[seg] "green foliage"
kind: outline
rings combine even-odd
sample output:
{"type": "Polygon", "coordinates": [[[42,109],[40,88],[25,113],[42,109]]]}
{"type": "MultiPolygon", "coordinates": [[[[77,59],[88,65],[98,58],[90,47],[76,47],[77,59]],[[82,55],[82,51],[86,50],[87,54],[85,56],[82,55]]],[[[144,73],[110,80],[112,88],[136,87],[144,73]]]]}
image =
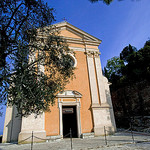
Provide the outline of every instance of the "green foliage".
{"type": "Polygon", "coordinates": [[[142,49],[138,50],[134,47],[130,45],[125,47],[120,54],[120,57],[114,57],[106,62],[108,63],[104,69],[105,70],[104,73],[109,80],[109,81],[114,83],[115,86],[116,84],[120,86],[128,85],[136,82],[139,81],[139,82],[143,80],[149,80],[149,76],[150,74],[149,70],[150,66],[150,50],[149,41],[147,41],[142,49]]]}
{"type": "Polygon", "coordinates": [[[120,54],[120,59],[124,61],[126,63],[132,62],[132,57],[134,57],[134,55],[137,50],[137,49],[129,44],[129,46],[126,46],[122,51],[120,54]]]}
{"type": "MultiPolygon", "coordinates": [[[[108,5],[110,5],[114,0],[88,0],[93,3],[100,1],[104,1],[102,2],[108,5]]],[[[119,0],[117,1],[121,1],[123,0],[119,0]]],[[[138,1],[139,0],[137,0],[137,1],[138,1]]]]}
{"type": "Polygon", "coordinates": [[[16,105],[19,113],[24,116],[29,115],[32,113],[38,114],[44,111],[49,110],[49,106],[54,104],[54,100],[58,92],[64,89],[64,86],[69,82],[69,78],[73,77],[73,71],[74,69],[71,64],[71,60],[68,53],[71,52],[66,43],[62,38],[58,36],[58,30],[51,24],[54,20],[53,9],[49,7],[40,0],[2,0],[0,6],[0,10],[1,14],[2,14],[0,18],[1,22],[0,29],[0,91],[0,103],[6,103],[6,100],[9,105],[16,105]]]}
{"type": "Polygon", "coordinates": [[[137,51],[138,50],[134,47],[130,45],[124,48],[120,54],[120,58],[118,57],[114,57],[111,59],[107,61],[107,64],[104,71],[106,76],[112,84],[111,87],[111,91],[114,109],[116,118],[118,125],[124,125],[124,122],[121,122],[122,118],[123,119],[130,121],[130,118],[137,115],[141,116],[148,115],[149,115],[149,104],[148,106],[150,96],[149,92],[150,84],[150,41],[146,41],[144,47],[137,51]]]}
{"type": "Polygon", "coordinates": [[[115,57],[111,58],[111,59],[107,61],[107,64],[105,68],[104,66],[104,74],[108,79],[111,83],[115,75],[117,78],[117,76],[121,76],[121,68],[124,67],[124,63],[123,60],[122,60],[118,57],[115,57]]]}
{"type": "MultiPolygon", "coordinates": [[[[145,80],[149,80],[149,74],[150,58],[150,46],[146,45],[143,48],[138,51],[133,51],[127,55],[126,60],[127,64],[125,69],[123,73],[123,75],[127,76],[127,79],[132,83],[136,83],[134,82],[145,80]]],[[[145,42],[148,43],[148,42],[149,41],[145,42]]],[[[128,53],[128,50],[127,51],[128,53]]]]}

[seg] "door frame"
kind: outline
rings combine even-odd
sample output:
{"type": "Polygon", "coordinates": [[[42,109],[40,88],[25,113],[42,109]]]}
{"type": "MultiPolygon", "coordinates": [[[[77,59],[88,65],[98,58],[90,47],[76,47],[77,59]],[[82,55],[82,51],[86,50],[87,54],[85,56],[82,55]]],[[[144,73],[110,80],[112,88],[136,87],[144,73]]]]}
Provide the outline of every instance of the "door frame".
{"type": "Polygon", "coordinates": [[[76,106],[76,110],[77,124],[77,136],[78,138],[81,137],[81,127],[80,112],[80,98],[72,98],[73,101],[68,101],[68,98],[58,98],[58,102],[59,114],[59,122],[60,136],[64,137],[63,136],[63,122],[62,107],[65,106],[76,106]]]}

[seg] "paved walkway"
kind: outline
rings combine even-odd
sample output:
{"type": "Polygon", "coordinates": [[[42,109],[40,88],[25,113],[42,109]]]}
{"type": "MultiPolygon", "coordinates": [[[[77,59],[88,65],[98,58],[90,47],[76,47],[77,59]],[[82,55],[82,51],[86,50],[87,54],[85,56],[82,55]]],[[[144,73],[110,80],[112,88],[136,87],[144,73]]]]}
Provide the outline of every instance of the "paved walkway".
{"type": "MultiPolygon", "coordinates": [[[[124,150],[137,150],[135,149],[142,150],[150,150],[150,136],[146,135],[142,135],[140,134],[134,133],[134,143],[132,137],[133,136],[129,133],[125,133],[121,132],[120,133],[116,133],[116,134],[111,136],[107,136],[107,146],[106,143],[105,138],[104,136],[91,138],[83,139],[76,138],[72,139],[72,149],[75,150],[106,150],[117,150],[115,149],[124,150]]],[[[62,139],[64,140],[60,140],[42,143],[34,143],[33,146],[33,150],[71,150],[71,140],[69,139],[62,139]]],[[[31,148],[31,144],[24,144],[20,145],[16,144],[11,144],[8,143],[4,144],[0,144],[0,150],[30,150],[31,148]]]]}

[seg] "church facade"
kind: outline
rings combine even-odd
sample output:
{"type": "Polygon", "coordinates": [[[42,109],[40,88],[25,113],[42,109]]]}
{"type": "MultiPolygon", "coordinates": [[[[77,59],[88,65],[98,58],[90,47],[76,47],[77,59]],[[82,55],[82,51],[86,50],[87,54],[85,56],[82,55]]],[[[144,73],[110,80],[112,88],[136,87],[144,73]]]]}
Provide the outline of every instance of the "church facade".
{"type": "MultiPolygon", "coordinates": [[[[64,92],[58,93],[55,101],[55,105],[50,108],[52,112],[46,112],[40,115],[36,119],[33,114],[27,117],[20,118],[16,116],[17,111],[15,107],[7,107],[3,135],[3,142],[10,142],[17,141],[22,143],[26,143],[31,141],[30,139],[24,142],[21,141],[31,136],[32,132],[37,137],[44,139],[49,139],[66,138],[71,129],[72,137],[80,138],[80,137],[84,138],[90,136],[97,136],[104,135],[104,127],[106,128],[107,134],[111,134],[115,132],[116,128],[113,110],[109,88],[109,83],[107,79],[102,75],[102,71],[100,59],[100,53],[98,47],[102,41],[100,40],[68,23],[69,22],[62,22],[55,25],[60,29],[60,35],[65,38],[70,49],[76,53],[70,53],[70,57],[72,58],[75,69],[75,78],[69,82],[66,86],[64,92]]],[[[42,140],[35,138],[34,141],[41,142],[42,140]]]]}

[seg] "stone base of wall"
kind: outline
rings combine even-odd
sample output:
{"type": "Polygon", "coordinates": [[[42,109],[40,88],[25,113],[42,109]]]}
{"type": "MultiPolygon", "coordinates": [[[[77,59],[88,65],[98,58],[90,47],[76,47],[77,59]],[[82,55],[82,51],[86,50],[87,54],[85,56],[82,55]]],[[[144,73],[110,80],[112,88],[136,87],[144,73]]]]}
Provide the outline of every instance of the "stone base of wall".
{"type": "Polygon", "coordinates": [[[110,135],[115,133],[115,127],[111,126],[105,126],[105,130],[104,132],[104,126],[102,127],[94,127],[94,130],[95,136],[101,136],[105,135],[105,132],[106,130],[106,135],[110,135]]]}
{"type": "Polygon", "coordinates": [[[56,136],[47,136],[46,138],[48,142],[51,141],[55,141],[63,139],[63,136],[59,135],[54,135],[56,136]]]}
{"type": "MultiPolygon", "coordinates": [[[[19,135],[18,140],[18,144],[22,144],[31,143],[32,139],[32,131],[28,132],[30,131],[26,132],[20,132],[19,135]]],[[[45,142],[46,140],[46,132],[44,131],[33,131],[33,142],[36,143],[45,142]]]]}
{"type": "Polygon", "coordinates": [[[85,133],[81,134],[81,138],[85,139],[86,138],[90,138],[94,137],[94,132],[90,132],[92,133],[85,133]]]}

